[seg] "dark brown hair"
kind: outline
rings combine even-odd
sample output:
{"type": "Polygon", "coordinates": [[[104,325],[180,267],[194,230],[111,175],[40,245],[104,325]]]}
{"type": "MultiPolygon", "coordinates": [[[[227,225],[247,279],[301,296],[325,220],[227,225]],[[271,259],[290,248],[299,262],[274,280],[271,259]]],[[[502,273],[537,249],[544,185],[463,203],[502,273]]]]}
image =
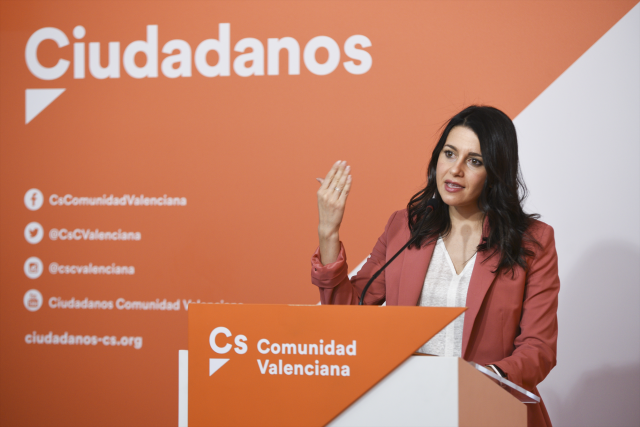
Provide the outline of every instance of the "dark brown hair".
{"type": "Polygon", "coordinates": [[[496,271],[511,271],[514,275],[516,266],[527,269],[526,258],[534,255],[530,247],[540,245],[527,231],[532,221],[540,216],[536,214],[525,214],[522,205],[528,193],[519,168],[518,149],[516,130],[510,118],[501,111],[493,107],[472,105],[451,118],[447,123],[434,150],[428,167],[426,187],[412,197],[407,206],[411,236],[417,238],[411,246],[419,247],[435,241],[439,235],[446,236],[451,230],[449,207],[442,200],[437,188],[436,171],[439,156],[452,129],[457,126],[463,126],[473,131],[479,139],[487,177],[478,201],[478,206],[489,222],[490,231],[478,247],[478,251],[491,250],[490,257],[495,255],[501,257],[496,271]],[[438,201],[433,211],[428,217],[424,218],[427,204],[433,197],[438,201]]]}

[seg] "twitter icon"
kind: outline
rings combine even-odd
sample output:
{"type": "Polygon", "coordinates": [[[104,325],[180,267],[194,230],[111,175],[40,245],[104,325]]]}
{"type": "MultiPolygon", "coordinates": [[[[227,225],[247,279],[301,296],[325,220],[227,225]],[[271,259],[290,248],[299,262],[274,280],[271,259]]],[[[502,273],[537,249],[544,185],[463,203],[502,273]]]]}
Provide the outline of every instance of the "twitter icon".
{"type": "Polygon", "coordinates": [[[44,235],[44,231],[42,226],[37,222],[30,222],[25,228],[24,232],[25,240],[31,244],[35,244],[39,243],[42,239],[44,235]]]}

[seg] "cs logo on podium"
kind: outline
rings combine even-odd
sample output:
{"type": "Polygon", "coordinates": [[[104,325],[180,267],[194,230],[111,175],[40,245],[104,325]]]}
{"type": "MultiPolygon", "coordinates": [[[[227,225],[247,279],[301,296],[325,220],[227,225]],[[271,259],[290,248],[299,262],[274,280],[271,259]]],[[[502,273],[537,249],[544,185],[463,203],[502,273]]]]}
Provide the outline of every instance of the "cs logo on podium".
{"type": "MultiPolygon", "coordinates": [[[[213,351],[219,354],[226,354],[234,347],[229,343],[227,343],[221,347],[216,343],[216,337],[221,334],[222,334],[228,338],[232,336],[231,332],[228,328],[220,326],[222,327],[216,327],[211,333],[209,339],[209,343],[213,351]]],[[[233,341],[235,345],[234,350],[237,354],[245,354],[248,348],[246,343],[247,337],[243,335],[236,335],[233,341]]],[[[226,358],[209,358],[209,376],[213,375],[220,368],[230,360],[226,358]]]]}

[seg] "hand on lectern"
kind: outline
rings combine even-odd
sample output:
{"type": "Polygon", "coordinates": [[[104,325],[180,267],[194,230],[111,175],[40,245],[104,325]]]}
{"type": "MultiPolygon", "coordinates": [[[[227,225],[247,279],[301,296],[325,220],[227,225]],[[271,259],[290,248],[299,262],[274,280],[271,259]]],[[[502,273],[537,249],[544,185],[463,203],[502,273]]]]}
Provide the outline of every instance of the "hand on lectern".
{"type": "Polygon", "coordinates": [[[338,161],[332,167],[324,179],[320,178],[315,178],[322,184],[317,192],[318,207],[319,213],[319,224],[318,229],[321,260],[324,266],[325,265],[336,261],[340,249],[339,236],[339,228],[344,215],[347,198],[350,190],[351,184],[350,166],[348,166],[346,161],[338,161]]]}

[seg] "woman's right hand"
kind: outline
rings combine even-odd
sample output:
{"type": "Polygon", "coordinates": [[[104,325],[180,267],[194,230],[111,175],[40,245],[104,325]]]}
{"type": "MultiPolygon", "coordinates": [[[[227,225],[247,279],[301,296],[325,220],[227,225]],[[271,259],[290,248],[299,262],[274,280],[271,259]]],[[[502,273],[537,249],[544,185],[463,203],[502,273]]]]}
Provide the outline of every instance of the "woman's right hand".
{"type": "Polygon", "coordinates": [[[340,249],[339,236],[339,228],[343,218],[347,199],[350,190],[351,184],[350,166],[348,166],[346,161],[338,161],[332,167],[324,179],[317,178],[321,185],[317,192],[318,207],[319,213],[319,223],[318,230],[320,247],[321,261],[325,265],[336,261],[340,249]]]}

